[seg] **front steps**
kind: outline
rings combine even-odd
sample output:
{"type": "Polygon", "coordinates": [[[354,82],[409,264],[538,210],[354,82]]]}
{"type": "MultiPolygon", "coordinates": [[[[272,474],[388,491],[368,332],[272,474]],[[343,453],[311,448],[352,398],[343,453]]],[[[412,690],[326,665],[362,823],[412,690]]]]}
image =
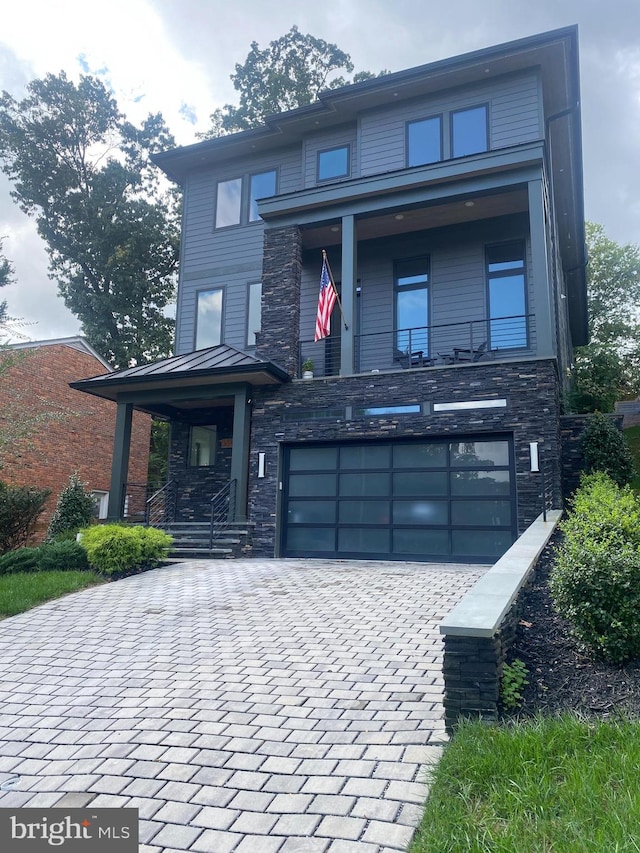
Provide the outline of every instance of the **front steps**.
{"type": "Polygon", "coordinates": [[[170,559],[200,558],[230,558],[242,556],[246,554],[250,541],[250,526],[248,522],[237,522],[229,525],[222,531],[215,535],[210,548],[210,522],[175,522],[170,524],[162,525],[162,529],[173,537],[174,541],[169,555],[170,559]]]}

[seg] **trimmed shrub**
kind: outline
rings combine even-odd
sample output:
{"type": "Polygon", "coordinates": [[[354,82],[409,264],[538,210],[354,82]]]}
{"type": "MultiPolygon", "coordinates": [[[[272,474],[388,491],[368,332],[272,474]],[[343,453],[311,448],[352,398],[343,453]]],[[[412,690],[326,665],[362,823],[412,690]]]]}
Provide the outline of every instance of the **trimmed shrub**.
{"type": "Polygon", "coordinates": [[[38,558],[40,549],[23,547],[0,556],[0,575],[11,574],[22,572],[36,572],[39,568],[38,558]]]}
{"type": "Polygon", "coordinates": [[[80,481],[78,474],[74,472],[69,478],[68,484],[60,493],[54,513],[51,519],[47,533],[46,541],[51,542],[62,534],[67,535],[71,534],[75,539],[75,534],[82,528],[90,524],[94,516],[95,504],[92,495],[85,490],[86,484],[80,481]]]}
{"type": "Polygon", "coordinates": [[[50,490],[24,486],[11,486],[0,480],[0,555],[16,549],[25,544],[34,531],[37,520],[44,508],[46,501],[50,494],[50,490]]]}
{"type": "Polygon", "coordinates": [[[152,565],[156,565],[167,557],[173,540],[171,536],[163,531],[152,527],[137,527],[135,529],[140,537],[143,562],[152,565]]]}
{"type": "Polygon", "coordinates": [[[136,572],[156,565],[165,558],[172,541],[170,536],[159,530],[137,526],[115,525],[91,526],[82,532],[81,545],[85,549],[91,568],[108,575],[119,575],[136,572]]]}
{"type": "Polygon", "coordinates": [[[611,419],[600,413],[595,413],[590,419],[583,436],[582,447],[586,473],[601,471],[609,475],[618,486],[624,486],[630,483],[634,475],[634,464],[632,455],[624,434],[618,429],[611,419]]]}
{"type": "Polygon", "coordinates": [[[556,552],[556,562],[551,574],[550,587],[556,610],[571,623],[573,635],[599,657],[616,664],[640,656],[640,504],[628,486],[622,489],[607,475],[599,473],[585,476],[574,498],[572,509],[567,519],[561,526],[564,536],[563,543],[556,552]]]}
{"type": "Polygon", "coordinates": [[[38,567],[40,571],[86,571],[90,569],[86,552],[76,541],[67,541],[69,540],[43,544],[38,550],[38,567]]]}

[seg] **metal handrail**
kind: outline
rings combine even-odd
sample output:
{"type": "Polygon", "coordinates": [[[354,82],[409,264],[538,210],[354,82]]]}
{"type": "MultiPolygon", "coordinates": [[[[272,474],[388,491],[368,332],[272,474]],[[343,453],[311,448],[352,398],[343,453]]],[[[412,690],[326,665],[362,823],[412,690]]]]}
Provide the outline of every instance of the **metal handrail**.
{"type": "MultiPolygon", "coordinates": [[[[427,367],[436,365],[451,364],[466,360],[491,360],[508,357],[511,352],[519,353],[532,346],[532,334],[535,329],[535,314],[523,314],[487,318],[475,320],[417,327],[397,328],[354,334],[354,367],[357,373],[362,369],[387,368],[399,363],[409,366],[427,367]],[[467,359],[458,357],[460,353],[470,353],[467,359]]],[[[320,342],[301,340],[299,346],[299,364],[309,358],[316,364],[316,375],[336,375],[339,371],[339,339],[329,337],[320,342]]]]}
{"type": "Polygon", "coordinates": [[[175,480],[170,480],[163,486],[157,490],[146,500],[145,507],[145,524],[150,525],[158,523],[166,523],[172,520],[171,515],[174,514],[167,511],[167,503],[170,506],[175,503],[175,494],[173,490],[175,485],[175,480]],[[156,506],[160,507],[160,515],[156,518],[155,509],[156,506]]]}
{"type": "Polygon", "coordinates": [[[235,519],[235,512],[237,485],[237,479],[232,479],[216,494],[211,499],[211,511],[209,545],[210,550],[213,546],[214,538],[221,532],[229,527],[231,521],[235,519]]]}

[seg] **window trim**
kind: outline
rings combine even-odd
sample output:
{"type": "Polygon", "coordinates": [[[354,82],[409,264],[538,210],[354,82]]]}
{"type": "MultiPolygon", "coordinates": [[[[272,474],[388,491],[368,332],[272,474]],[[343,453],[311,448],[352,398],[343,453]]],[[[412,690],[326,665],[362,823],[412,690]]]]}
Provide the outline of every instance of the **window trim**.
{"type": "Polygon", "coordinates": [[[508,269],[495,271],[489,271],[489,252],[494,249],[513,244],[519,244],[522,248],[522,268],[524,307],[525,341],[523,345],[508,347],[497,347],[498,351],[506,350],[510,351],[530,349],[531,343],[529,316],[529,293],[527,271],[527,243],[526,238],[515,238],[515,239],[489,243],[485,245],[484,252],[487,316],[487,334],[488,348],[493,349],[491,330],[492,316],[491,293],[491,280],[510,277],[521,270],[508,269]]]}
{"type": "Polygon", "coordinates": [[[262,318],[261,308],[262,298],[262,287],[263,283],[261,279],[252,281],[248,281],[246,287],[247,298],[246,303],[245,343],[247,350],[254,350],[257,342],[249,343],[249,335],[251,334],[260,333],[262,324],[261,322],[262,318]],[[260,323],[260,328],[252,331],[249,329],[251,298],[251,288],[260,285],[260,309],[259,313],[260,323]]]}
{"type": "Polygon", "coordinates": [[[344,178],[349,178],[351,175],[351,144],[348,143],[317,150],[316,154],[316,183],[325,183],[344,178]],[[333,175],[324,178],[320,177],[320,159],[322,155],[335,151],[341,150],[346,150],[347,156],[346,172],[333,175]]]}
{"type": "Polygon", "coordinates": [[[431,165],[438,162],[442,162],[444,158],[444,117],[443,112],[419,118],[405,121],[405,162],[406,168],[414,168],[423,165],[431,165]],[[439,159],[419,164],[410,164],[409,127],[412,125],[439,119],[439,159]]]}
{"type": "Polygon", "coordinates": [[[481,153],[485,153],[491,150],[490,127],[490,105],[488,101],[469,105],[468,106],[450,111],[449,116],[450,150],[451,159],[457,159],[481,153]],[[482,107],[485,112],[485,123],[486,147],[480,151],[467,154],[455,154],[454,116],[461,113],[468,112],[481,109],[482,107]]]}
{"type": "Polygon", "coordinates": [[[279,193],[280,171],[278,165],[269,168],[257,169],[237,175],[216,180],[214,196],[213,227],[214,232],[251,225],[264,222],[259,215],[256,219],[251,219],[251,183],[254,176],[271,173],[275,175],[275,195],[279,193]],[[218,200],[218,189],[220,185],[238,180],[241,182],[240,195],[240,213],[238,223],[217,226],[218,200]]]}
{"type": "Polygon", "coordinates": [[[222,284],[217,286],[209,286],[200,288],[195,291],[195,304],[194,319],[193,342],[193,351],[221,345],[224,341],[224,316],[226,299],[225,288],[222,284]],[[198,330],[199,308],[199,300],[200,294],[216,292],[220,290],[221,294],[220,327],[220,339],[218,344],[211,344],[204,346],[198,347],[198,330]]]}
{"type": "MultiPolygon", "coordinates": [[[[431,258],[430,254],[426,254],[413,257],[395,259],[393,263],[393,319],[394,339],[393,343],[394,351],[400,351],[398,344],[397,335],[399,330],[398,323],[398,312],[397,297],[399,292],[407,292],[413,290],[421,290],[426,288],[427,292],[427,322],[431,316],[432,301],[431,258]],[[398,266],[401,264],[416,261],[426,261],[426,269],[427,281],[414,284],[402,287],[398,287],[398,266]]],[[[427,343],[427,351],[423,354],[428,358],[430,351],[429,321],[427,323],[427,329],[426,333],[427,343]]]]}

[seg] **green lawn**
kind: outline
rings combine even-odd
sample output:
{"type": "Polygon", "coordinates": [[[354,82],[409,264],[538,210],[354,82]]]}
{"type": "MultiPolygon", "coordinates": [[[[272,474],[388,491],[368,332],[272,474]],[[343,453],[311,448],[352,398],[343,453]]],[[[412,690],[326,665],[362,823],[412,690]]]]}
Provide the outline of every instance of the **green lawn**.
{"type": "Polygon", "coordinates": [[[18,614],[44,602],[81,589],[105,582],[96,573],[85,571],[44,571],[42,572],[19,573],[0,576],[0,618],[18,614]]]}
{"type": "Polygon", "coordinates": [[[631,484],[633,489],[640,493],[640,425],[623,430],[626,438],[634,458],[636,469],[636,475],[631,484]]]}
{"type": "Polygon", "coordinates": [[[588,722],[565,716],[506,726],[477,723],[462,726],[444,752],[441,762],[437,765],[423,820],[409,853],[579,853],[609,853],[640,850],[640,723],[628,721],[588,722]]]}

